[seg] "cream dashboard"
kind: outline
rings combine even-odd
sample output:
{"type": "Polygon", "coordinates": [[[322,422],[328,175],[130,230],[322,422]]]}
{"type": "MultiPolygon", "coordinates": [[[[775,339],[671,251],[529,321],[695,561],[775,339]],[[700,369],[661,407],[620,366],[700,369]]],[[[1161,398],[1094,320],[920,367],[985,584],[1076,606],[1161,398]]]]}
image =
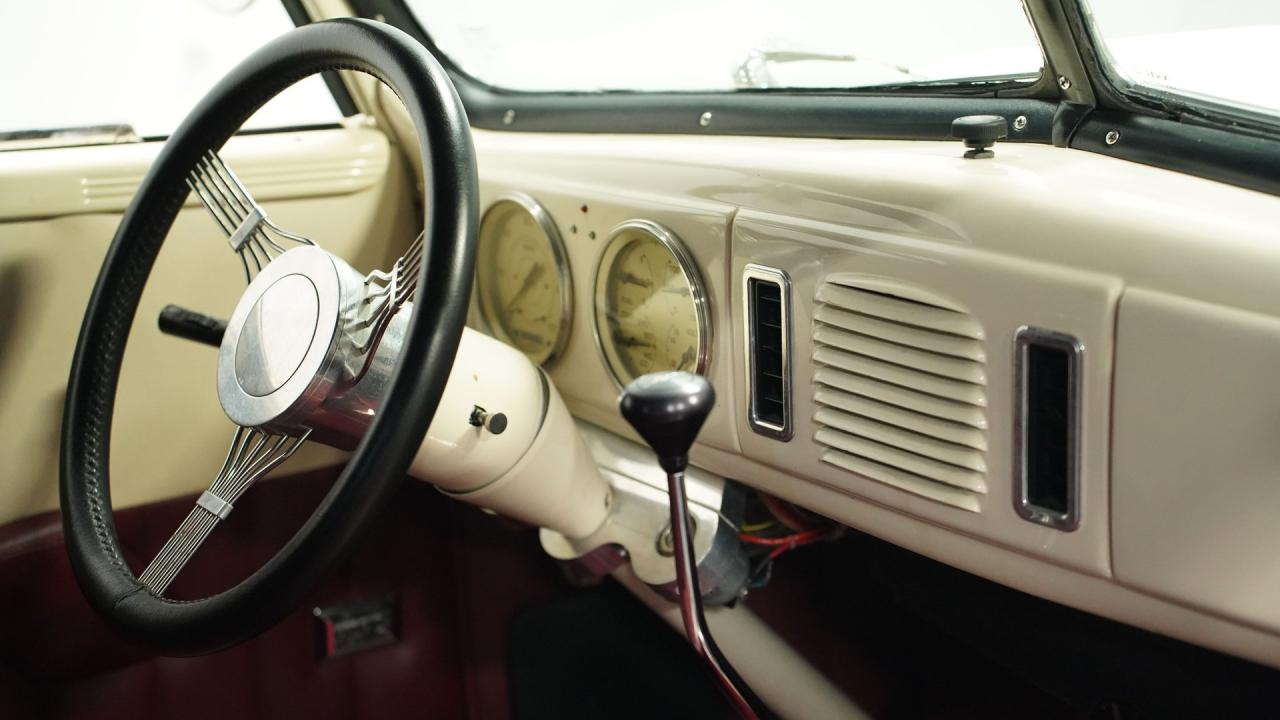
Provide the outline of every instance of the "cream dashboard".
{"type": "Polygon", "coordinates": [[[1222,372],[1257,376],[1257,360],[1242,368],[1229,347],[1280,339],[1280,300],[1267,290],[1280,257],[1261,218],[1277,216],[1276,198],[1109,158],[1039,145],[1003,145],[992,160],[966,160],[958,143],[524,134],[476,131],[484,215],[471,323],[522,349],[543,366],[576,416],[616,434],[633,437],[615,406],[621,382],[653,369],[695,369],[710,378],[720,398],[693,451],[694,463],[935,559],[1044,598],[1280,667],[1280,576],[1265,549],[1278,531],[1250,521],[1248,539],[1230,531],[1250,505],[1280,496],[1265,483],[1264,462],[1278,453],[1254,432],[1228,450],[1167,444],[1196,426],[1187,414],[1198,412],[1223,435],[1265,411],[1275,392],[1229,412],[1203,397],[1190,409],[1155,382],[1218,382],[1197,368],[1210,355],[1222,372]],[[1197,468],[1216,460],[1246,494],[1209,497],[1177,463],[1195,451],[1197,468]],[[1220,338],[1184,356],[1169,352],[1179,329],[1193,335],[1211,326],[1220,338]],[[1099,185],[1114,188],[1104,206],[1082,204],[1099,185]],[[1236,219],[1223,240],[1221,220],[1225,208],[1236,219]]]}

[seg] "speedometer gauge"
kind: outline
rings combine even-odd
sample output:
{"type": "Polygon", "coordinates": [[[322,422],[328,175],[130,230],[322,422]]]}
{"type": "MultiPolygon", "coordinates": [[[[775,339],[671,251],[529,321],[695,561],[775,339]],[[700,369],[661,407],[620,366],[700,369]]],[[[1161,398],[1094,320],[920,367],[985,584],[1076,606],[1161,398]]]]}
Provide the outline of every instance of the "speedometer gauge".
{"type": "Polygon", "coordinates": [[[476,282],[481,312],[494,335],[523,352],[536,364],[546,364],[556,357],[563,348],[569,334],[572,290],[571,279],[560,235],[547,212],[531,198],[522,194],[510,194],[499,199],[487,210],[482,220],[478,240],[476,282]]]}
{"type": "Polygon", "coordinates": [[[707,297],[699,273],[688,252],[676,237],[662,227],[650,222],[637,220],[624,223],[615,230],[599,261],[595,281],[595,324],[598,341],[606,364],[620,386],[646,373],[667,370],[682,370],[701,374],[705,372],[709,356],[710,329],[707,297]]]}

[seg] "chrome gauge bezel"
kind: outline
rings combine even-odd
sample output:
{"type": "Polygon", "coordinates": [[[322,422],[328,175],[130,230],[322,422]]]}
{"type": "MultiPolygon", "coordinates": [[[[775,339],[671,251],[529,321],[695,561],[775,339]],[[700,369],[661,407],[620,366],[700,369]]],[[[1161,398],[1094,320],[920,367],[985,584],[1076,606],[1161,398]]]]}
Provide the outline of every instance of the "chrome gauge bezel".
{"type": "MultiPolygon", "coordinates": [[[[621,362],[612,360],[605,340],[607,333],[606,292],[609,279],[607,271],[617,256],[633,239],[623,237],[630,232],[638,232],[656,239],[675,259],[690,289],[690,295],[694,304],[698,336],[695,373],[706,376],[710,362],[713,334],[710,301],[701,273],[692,255],[675,234],[655,222],[634,218],[620,224],[613,229],[597,260],[594,273],[593,328],[597,349],[604,365],[616,386],[620,389],[627,384],[617,366],[621,362]]],[[[615,348],[613,357],[619,356],[615,348]]]]}
{"type": "MultiPolygon", "coordinates": [[[[482,215],[478,233],[476,255],[478,260],[484,258],[485,227],[494,212],[506,203],[515,204],[534,219],[550,246],[560,287],[560,323],[557,337],[548,351],[538,356],[527,355],[534,364],[545,367],[550,365],[562,355],[570,337],[573,314],[573,289],[572,276],[563,239],[550,215],[541,204],[528,194],[517,192],[509,192],[496,197],[482,215]]],[[[490,295],[484,290],[490,280],[486,279],[486,267],[478,263],[475,276],[477,301],[482,319],[493,336],[518,349],[506,331],[497,314],[497,309],[492,307],[490,295]]]]}

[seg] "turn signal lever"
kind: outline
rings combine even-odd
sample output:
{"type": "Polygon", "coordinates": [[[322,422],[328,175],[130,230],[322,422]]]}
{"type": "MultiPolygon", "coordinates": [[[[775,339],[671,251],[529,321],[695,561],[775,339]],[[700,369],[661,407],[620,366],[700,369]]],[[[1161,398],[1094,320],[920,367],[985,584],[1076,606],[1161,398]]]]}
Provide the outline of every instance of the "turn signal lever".
{"type": "Polygon", "coordinates": [[[162,310],[158,318],[158,326],[161,332],[218,348],[221,344],[227,325],[225,321],[169,303],[162,310]]]}
{"type": "Polygon", "coordinates": [[[742,718],[754,719],[772,716],[732,667],[712,638],[703,612],[684,481],[689,449],[715,403],[714,389],[704,377],[686,372],[662,372],[645,375],[633,381],[624,389],[620,399],[620,412],[656,453],[660,464],[667,474],[678,593],[683,623],[689,642],[709,666],[722,688],[742,718]]]}

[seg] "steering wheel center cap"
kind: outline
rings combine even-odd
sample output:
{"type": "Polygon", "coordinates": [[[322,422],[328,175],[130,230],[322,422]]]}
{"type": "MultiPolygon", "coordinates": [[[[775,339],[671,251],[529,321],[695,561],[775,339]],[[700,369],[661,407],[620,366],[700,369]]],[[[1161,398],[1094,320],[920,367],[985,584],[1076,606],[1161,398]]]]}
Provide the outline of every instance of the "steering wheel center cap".
{"type": "Polygon", "coordinates": [[[250,283],[229,320],[219,353],[217,385],[220,403],[230,420],[245,427],[295,428],[303,425],[329,394],[341,373],[336,337],[340,330],[343,304],[359,297],[364,277],[348,265],[316,246],[303,246],[289,250],[271,261],[250,283]]]}
{"type": "Polygon", "coordinates": [[[235,372],[238,383],[247,393],[255,397],[265,396],[279,389],[295,374],[311,346],[315,333],[319,309],[319,301],[314,283],[304,275],[292,274],[279,279],[262,294],[249,312],[238,339],[235,352],[235,372]]]}

